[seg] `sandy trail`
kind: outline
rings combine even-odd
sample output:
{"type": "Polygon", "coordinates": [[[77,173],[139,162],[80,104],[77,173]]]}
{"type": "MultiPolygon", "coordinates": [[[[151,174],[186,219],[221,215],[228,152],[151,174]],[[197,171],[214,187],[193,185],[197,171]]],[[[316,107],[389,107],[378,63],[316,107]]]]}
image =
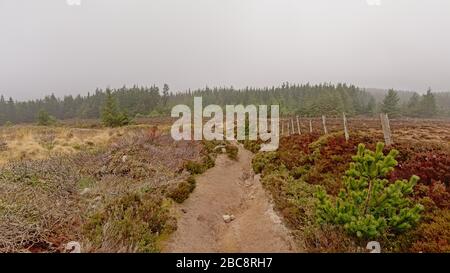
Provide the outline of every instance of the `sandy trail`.
{"type": "Polygon", "coordinates": [[[238,161],[231,160],[225,155],[219,155],[216,161],[216,166],[212,168],[197,178],[197,188],[185,202],[177,207],[178,215],[178,228],[165,244],[162,252],[174,252],[178,253],[189,252],[291,252],[298,251],[292,238],[279,217],[274,211],[272,205],[259,180],[259,176],[254,176],[251,167],[252,153],[239,146],[238,161]],[[225,223],[222,216],[226,214],[232,214],[237,218],[229,223],[225,223]]]}

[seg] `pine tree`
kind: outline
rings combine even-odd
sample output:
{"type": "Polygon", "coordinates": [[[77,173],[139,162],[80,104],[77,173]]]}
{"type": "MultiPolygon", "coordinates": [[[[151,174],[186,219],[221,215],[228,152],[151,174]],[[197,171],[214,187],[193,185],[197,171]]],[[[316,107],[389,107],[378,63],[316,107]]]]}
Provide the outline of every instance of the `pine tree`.
{"type": "Polygon", "coordinates": [[[343,179],[344,187],[334,202],[322,187],[317,194],[319,201],[317,208],[317,215],[320,223],[329,223],[342,225],[347,232],[360,238],[374,239],[383,235],[387,232],[401,232],[410,228],[418,222],[423,208],[420,204],[414,204],[406,197],[413,192],[413,188],[419,179],[417,176],[412,176],[409,181],[405,180],[398,180],[392,183],[385,179],[386,175],[398,164],[395,158],[399,152],[393,148],[387,156],[383,154],[384,143],[378,143],[375,152],[366,149],[363,144],[359,144],[357,155],[353,157],[353,162],[343,179]]]}
{"type": "Polygon", "coordinates": [[[433,93],[432,95],[431,89],[428,89],[427,93],[426,94],[422,96],[422,99],[420,103],[420,112],[422,117],[426,117],[429,118],[435,116],[437,111],[436,103],[435,98],[433,93]]]}
{"type": "Polygon", "coordinates": [[[38,114],[37,121],[38,125],[43,126],[48,126],[53,124],[56,122],[55,118],[48,113],[45,109],[41,109],[38,114]]]}
{"type": "Polygon", "coordinates": [[[6,111],[7,119],[8,121],[13,122],[17,122],[16,107],[14,100],[10,97],[7,103],[6,111]]]}
{"type": "Polygon", "coordinates": [[[167,105],[168,100],[169,96],[169,89],[170,91],[168,84],[164,84],[163,91],[163,106],[166,107],[167,105]]]}
{"type": "Polygon", "coordinates": [[[126,125],[130,123],[128,116],[124,113],[120,112],[118,108],[116,99],[113,95],[110,89],[106,89],[106,96],[104,105],[102,109],[102,113],[101,115],[102,121],[105,126],[112,127],[116,127],[126,125]]]}
{"type": "Polygon", "coordinates": [[[368,102],[365,110],[364,113],[371,116],[374,115],[374,114],[376,110],[376,101],[374,97],[371,97],[368,102]]]}
{"type": "Polygon", "coordinates": [[[7,121],[6,104],[6,102],[3,95],[1,95],[0,98],[0,125],[2,125],[6,123],[7,121]]]}
{"type": "Polygon", "coordinates": [[[406,104],[406,109],[405,111],[408,116],[416,117],[420,116],[420,97],[415,91],[408,101],[407,106],[406,104]]]}
{"type": "Polygon", "coordinates": [[[386,95],[383,101],[381,108],[382,112],[389,114],[389,116],[394,117],[399,115],[399,107],[398,109],[399,98],[396,92],[392,89],[390,89],[386,95]]]}

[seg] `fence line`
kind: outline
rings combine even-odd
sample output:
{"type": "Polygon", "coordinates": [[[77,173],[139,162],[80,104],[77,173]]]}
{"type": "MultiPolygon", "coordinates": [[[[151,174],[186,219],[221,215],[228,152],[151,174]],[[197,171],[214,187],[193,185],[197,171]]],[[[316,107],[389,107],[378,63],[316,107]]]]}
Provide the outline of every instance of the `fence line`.
{"type": "MultiPolygon", "coordinates": [[[[355,121],[359,120],[357,119],[347,118],[345,113],[342,113],[342,118],[334,117],[326,117],[324,114],[320,117],[311,118],[307,118],[309,121],[309,133],[313,133],[313,123],[322,127],[322,131],[324,134],[328,134],[329,130],[328,126],[329,124],[340,127],[344,134],[345,140],[348,142],[350,138],[349,122],[355,121]]],[[[363,128],[376,128],[375,124],[381,124],[381,128],[383,133],[384,139],[386,146],[390,146],[394,143],[388,115],[383,113],[384,114],[380,114],[380,119],[372,118],[367,118],[363,120],[363,128]],[[369,123],[372,126],[368,126],[369,123]]],[[[285,135],[284,128],[286,125],[287,129],[287,136],[296,134],[301,135],[302,129],[302,118],[296,115],[296,123],[294,123],[293,117],[280,118],[281,136],[285,135]]]]}
{"type": "MultiPolygon", "coordinates": [[[[348,142],[350,138],[350,126],[352,121],[362,121],[363,126],[358,128],[355,127],[355,130],[372,129],[377,127],[381,122],[381,126],[386,146],[394,144],[390,125],[390,121],[387,114],[384,113],[380,114],[379,119],[375,118],[369,118],[359,119],[347,118],[345,113],[343,112],[341,118],[333,117],[328,117],[324,116],[312,118],[314,117],[303,118],[304,119],[309,120],[309,133],[311,134],[314,132],[313,127],[313,123],[317,126],[322,126],[323,131],[318,129],[327,135],[331,131],[336,131],[336,127],[339,128],[338,131],[343,131],[345,139],[348,142]],[[334,129],[334,130],[329,130],[329,128],[334,129]]],[[[289,117],[279,118],[279,130],[281,136],[299,135],[302,133],[302,126],[307,132],[308,128],[308,125],[304,123],[302,125],[302,117],[296,116],[296,123],[294,123],[293,117],[289,117]],[[297,126],[297,131],[295,127],[295,126],[297,126]]],[[[268,123],[272,124],[272,120],[270,118],[268,123]]]]}

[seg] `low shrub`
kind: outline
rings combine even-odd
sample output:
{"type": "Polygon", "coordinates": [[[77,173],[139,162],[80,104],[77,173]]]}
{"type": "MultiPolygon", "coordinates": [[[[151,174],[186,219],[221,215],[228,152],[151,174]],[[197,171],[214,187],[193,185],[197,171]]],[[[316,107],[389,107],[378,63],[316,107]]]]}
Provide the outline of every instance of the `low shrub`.
{"type": "Polygon", "coordinates": [[[184,168],[192,175],[202,174],[203,173],[208,169],[212,167],[214,167],[215,163],[211,156],[208,155],[203,158],[202,162],[191,161],[187,161],[184,168]]]}
{"type": "Polygon", "coordinates": [[[430,220],[418,226],[417,230],[413,233],[413,237],[415,237],[415,242],[411,245],[410,251],[415,252],[435,252],[450,253],[450,210],[441,210],[436,213],[433,216],[430,220]]]}
{"type": "Polygon", "coordinates": [[[264,170],[267,171],[272,170],[277,168],[276,163],[278,159],[278,153],[276,152],[262,152],[257,154],[256,154],[252,161],[252,165],[253,169],[256,174],[260,173],[264,170]]]}
{"type": "Polygon", "coordinates": [[[225,147],[226,151],[227,154],[230,159],[237,160],[238,156],[238,151],[239,151],[238,147],[235,146],[231,144],[227,144],[225,147]]]}
{"type": "Polygon", "coordinates": [[[219,149],[216,148],[223,145],[225,145],[225,141],[216,140],[212,140],[208,141],[204,140],[203,142],[202,140],[203,147],[204,149],[207,154],[219,153],[222,151],[219,149]]]}
{"type": "Polygon", "coordinates": [[[185,168],[189,173],[193,175],[198,174],[204,173],[205,169],[202,163],[197,162],[189,160],[185,164],[185,168]]]}
{"type": "Polygon", "coordinates": [[[247,139],[241,142],[242,143],[243,143],[245,149],[246,149],[254,153],[258,153],[259,152],[261,148],[261,143],[263,143],[259,140],[255,141],[253,140],[249,140],[247,139]]]}
{"type": "Polygon", "coordinates": [[[400,179],[404,179],[412,174],[410,173],[413,172],[420,177],[420,183],[422,184],[431,185],[433,181],[442,181],[448,188],[450,185],[450,151],[442,151],[436,150],[431,152],[423,152],[412,155],[390,174],[389,178],[392,180],[400,179]]]}
{"type": "Polygon", "coordinates": [[[205,156],[204,155],[203,161],[202,159],[204,171],[215,166],[215,161],[214,156],[213,154],[209,154],[205,156]]]}
{"type": "Polygon", "coordinates": [[[83,227],[83,232],[92,245],[90,251],[127,252],[155,252],[159,251],[158,239],[162,234],[172,232],[175,228],[175,222],[174,217],[170,216],[168,203],[158,195],[150,193],[128,193],[118,199],[113,199],[101,210],[89,216],[83,227]]]}
{"type": "Polygon", "coordinates": [[[168,197],[169,197],[175,201],[175,202],[180,203],[184,202],[194,190],[196,186],[196,182],[194,177],[192,175],[190,176],[189,176],[187,180],[180,183],[174,188],[170,190],[169,191],[168,197]]]}
{"type": "Polygon", "coordinates": [[[305,247],[307,248],[309,253],[333,253],[356,252],[361,251],[358,247],[354,240],[348,235],[342,227],[326,224],[322,225],[311,225],[307,226],[302,230],[300,235],[303,239],[305,247]]]}
{"type": "Polygon", "coordinates": [[[68,238],[74,238],[76,233],[76,224],[80,219],[80,207],[76,205],[78,188],[78,182],[81,178],[78,171],[79,160],[72,157],[59,157],[36,161],[27,160],[12,162],[0,168],[0,252],[15,252],[25,249],[32,251],[56,252],[60,243],[68,238]]]}

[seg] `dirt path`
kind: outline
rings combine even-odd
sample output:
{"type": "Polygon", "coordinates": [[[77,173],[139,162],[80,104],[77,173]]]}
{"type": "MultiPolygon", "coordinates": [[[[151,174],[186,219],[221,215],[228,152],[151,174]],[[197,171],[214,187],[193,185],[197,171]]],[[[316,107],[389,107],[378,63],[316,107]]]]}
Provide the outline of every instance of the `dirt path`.
{"type": "Polygon", "coordinates": [[[259,176],[254,176],[251,167],[252,153],[239,146],[238,162],[231,160],[225,155],[220,155],[216,161],[216,166],[197,178],[197,188],[185,202],[177,208],[179,215],[177,230],[166,243],[163,252],[289,252],[298,251],[291,237],[278,216],[274,211],[268,197],[259,181],[259,176]],[[235,220],[229,223],[225,223],[222,216],[227,214],[235,216],[235,220]]]}

